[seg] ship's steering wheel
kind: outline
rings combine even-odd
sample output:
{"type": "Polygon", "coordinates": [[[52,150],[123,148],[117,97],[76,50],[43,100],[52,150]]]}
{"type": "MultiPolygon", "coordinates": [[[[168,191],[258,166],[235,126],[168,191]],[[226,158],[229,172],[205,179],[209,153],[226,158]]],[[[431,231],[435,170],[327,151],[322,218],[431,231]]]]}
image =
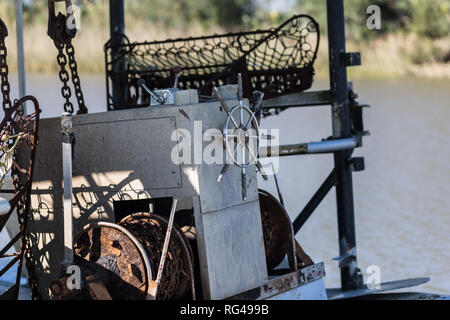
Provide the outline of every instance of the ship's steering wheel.
{"type": "MultiPolygon", "coordinates": [[[[242,169],[242,197],[244,201],[247,199],[247,187],[246,168],[254,164],[261,173],[264,179],[267,180],[267,175],[265,174],[261,164],[258,160],[258,156],[260,147],[260,141],[261,137],[257,118],[252,110],[248,106],[244,105],[243,95],[242,76],[238,74],[238,95],[239,104],[230,110],[218,89],[214,87],[214,91],[223,109],[227,115],[227,119],[223,131],[224,147],[231,162],[242,169]]],[[[220,172],[217,182],[220,182],[230,166],[228,160],[220,172]]],[[[262,95],[259,103],[262,104],[262,95]]],[[[254,109],[259,108],[259,106],[254,109]]]]}
{"type": "Polygon", "coordinates": [[[255,115],[250,108],[242,104],[240,104],[231,110],[227,118],[225,126],[223,130],[224,142],[226,150],[230,160],[236,165],[242,168],[248,167],[256,162],[259,153],[260,145],[260,135],[258,123],[255,115]],[[237,158],[238,154],[237,154],[240,149],[240,159],[237,158]],[[235,118],[239,119],[237,122],[235,118]]]}

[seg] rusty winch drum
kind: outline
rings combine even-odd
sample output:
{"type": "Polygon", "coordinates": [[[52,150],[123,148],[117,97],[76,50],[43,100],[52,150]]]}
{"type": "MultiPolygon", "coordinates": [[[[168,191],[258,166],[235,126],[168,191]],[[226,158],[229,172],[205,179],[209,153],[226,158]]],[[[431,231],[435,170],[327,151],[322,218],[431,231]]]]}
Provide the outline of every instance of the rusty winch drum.
{"type": "MultiPolygon", "coordinates": [[[[77,263],[88,273],[94,273],[93,279],[103,284],[113,300],[119,300],[128,299],[133,300],[148,299],[150,289],[154,284],[161,256],[168,223],[166,218],[158,214],[138,213],[126,217],[116,224],[101,222],[87,225],[79,236],[74,240],[74,251],[77,263]]],[[[178,299],[189,298],[193,293],[193,256],[191,247],[178,227],[174,225],[164,270],[156,299],[178,299]]],[[[96,299],[92,294],[85,293],[78,293],[78,297],[96,299]]],[[[64,298],[63,289],[53,293],[60,298],[64,298]]],[[[82,275],[86,282],[87,276],[82,275]]]]}

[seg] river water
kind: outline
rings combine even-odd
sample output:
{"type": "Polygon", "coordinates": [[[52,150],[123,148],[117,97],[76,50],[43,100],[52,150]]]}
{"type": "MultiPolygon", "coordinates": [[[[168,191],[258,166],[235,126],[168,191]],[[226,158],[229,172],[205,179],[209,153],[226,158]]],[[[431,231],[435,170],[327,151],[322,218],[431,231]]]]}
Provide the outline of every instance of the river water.
{"type": "MultiPolygon", "coordinates": [[[[374,265],[380,267],[382,282],[423,276],[430,277],[431,281],[412,290],[445,294],[450,294],[450,244],[449,240],[450,212],[450,142],[450,87],[448,81],[427,81],[415,79],[393,80],[362,80],[354,83],[355,91],[360,94],[359,102],[370,104],[372,108],[364,109],[365,128],[372,134],[365,138],[363,148],[355,150],[355,156],[365,156],[366,171],[354,173],[354,190],[358,259],[359,268],[365,273],[369,266],[374,265]]],[[[332,169],[333,159],[331,155],[289,156],[280,160],[279,180],[287,209],[293,219],[300,211],[332,169]]],[[[339,287],[339,270],[332,258],[338,256],[338,238],[334,188],[320,205],[296,237],[314,261],[324,261],[327,273],[326,282],[327,287],[339,287]]],[[[331,132],[331,115],[329,106],[287,110],[279,115],[262,120],[262,127],[280,129],[280,140],[282,144],[315,141],[329,136],[331,132]]],[[[28,92],[39,98],[44,117],[61,115],[62,109],[62,99],[57,75],[30,75],[28,81],[28,92]]],[[[82,77],[86,103],[92,113],[105,111],[105,82],[102,76],[86,76],[82,77]]],[[[259,185],[276,194],[273,179],[259,185]]],[[[328,89],[326,81],[315,81],[314,90],[328,89]]],[[[13,85],[13,96],[17,96],[17,88],[13,85]]],[[[5,242],[5,234],[0,240],[5,242]]]]}

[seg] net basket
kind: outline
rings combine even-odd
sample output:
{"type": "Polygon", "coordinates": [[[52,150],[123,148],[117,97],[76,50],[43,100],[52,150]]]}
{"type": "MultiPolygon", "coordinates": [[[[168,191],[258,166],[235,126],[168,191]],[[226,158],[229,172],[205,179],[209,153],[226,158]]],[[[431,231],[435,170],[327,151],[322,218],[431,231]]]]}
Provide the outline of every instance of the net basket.
{"type": "Polygon", "coordinates": [[[316,58],[319,42],[319,24],[309,15],[296,15],[276,28],[262,30],[197,37],[183,38],[161,41],[131,43],[125,35],[117,34],[105,44],[105,50],[108,110],[112,110],[145,106],[149,106],[149,97],[136,83],[142,77],[151,89],[169,88],[174,84],[172,70],[175,66],[181,67],[182,71],[179,78],[179,89],[197,89],[201,97],[211,96],[212,87],[236,82],[238,72],[243,75],[244,96],[250,99],[254,90],[263,91],[266,98],[307,90],[311,87],[314,73],[313,65],[316,58]]]}

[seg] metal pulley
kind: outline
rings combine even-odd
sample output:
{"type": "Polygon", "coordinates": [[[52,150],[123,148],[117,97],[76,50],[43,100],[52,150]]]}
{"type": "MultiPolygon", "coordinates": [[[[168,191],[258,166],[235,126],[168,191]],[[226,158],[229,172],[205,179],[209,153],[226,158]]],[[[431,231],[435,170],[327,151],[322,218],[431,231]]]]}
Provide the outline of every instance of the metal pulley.
{"type": "Polygon", "coordinates": [[[48,34],[50,38],[54,41],[55,45],[66,44],[70,44],[72,39],[75,37],[77,30],[76,28],[69,28],[67,22],[72,18],[73,14],[72,10],[68,10],[72,5],[71,0],[48,0],[49,17],[48,20],[48,34]],[[55,8],[55,2],[65,2],[66,12],[66,16],[60,12],[56,15],[55,8]]]}
{"type": "Polygon", "coordinates": [[[161,261],[164,254],[165,239],[170,223],[164,216],[150,213],[138,213],[126,217],[117,224],[103,222],[88,224],[79,236],[75,238],[74,245],[75,262],[81,269],[84,287],[78,291],[68,290],[66,285],[67,277],[65,276],[53,282],[51,288],[56,299],[91,299],[134,300],[157,299],[165,300],[172,299],[182,299],[189,296],[195,298],[192,249],[177,226],[173,225],[172,234],[168,243],[167,258],[164,264],[159,285],[156,283],[161,261]],[[152,290],[158,285],[158,291],[152,290]]]}
{"type": "Polygon", "coordinates": [[[286,255],[291,265],[291,269],[300,268],[314,264],[311,258],[305,253],[300,245],[295,239],[291,222],[288,214],[282,205],[276,198],[266,191],[262,190],[258,190],[262,224],[267,266],[269,274],[274,274],[276,267],[280,265],[286,255]]]}
{"type": "Polygon", "coordinates": [[[74,242],[75,263],[80,266],[84,280],[84,290],[80,293],[72,293],[67,290],[59,289],[65,287],[65,278],[52,284],[53,293],[59,298],[108,299],[104,294],[100,296],[97,289],[104,287],[111,299],[146,299],[149,286],[149,282],[152,278],[152,269],[147,254],[141,243],[125,228],[116,224],[103,222],[89,224],[74,242]],[[65,292],[69,292],[65,297],[61,294],[65,292]]]}

